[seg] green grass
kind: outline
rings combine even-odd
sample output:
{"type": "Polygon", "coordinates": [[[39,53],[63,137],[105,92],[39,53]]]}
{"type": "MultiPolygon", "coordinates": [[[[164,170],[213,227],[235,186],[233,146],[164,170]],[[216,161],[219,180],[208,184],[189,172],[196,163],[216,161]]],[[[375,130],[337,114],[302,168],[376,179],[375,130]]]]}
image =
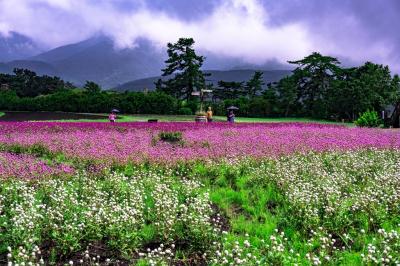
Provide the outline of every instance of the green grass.
{"type": "Polygon", "coordinates": [[[6,114],[4,112],[0,112],[0,117],[4,115],[6,114]]]}
{"type": "MultiPolygon", "coordinates": [[[[314,123],[333,124],[351,126],[355,125],[352,123],[344,123],[332,121],[318,119],[306,118],[260,118],[240,117],[236,117],[234,122],[243,123],[280,123],[291,122],[314,123]]],[[[190,122],[194,121],[195,115],[118,115],[117,122],[146,122],[150,119],[156,119],[160,122],[190,122]]],[[[60,120],[66,122],[108,122],[108,119],[82,119],[78,120],[60,120]]],[[[214,116],[214,121],[219,122],[225,122],[227,119],[223,116],[214,116]]]]}

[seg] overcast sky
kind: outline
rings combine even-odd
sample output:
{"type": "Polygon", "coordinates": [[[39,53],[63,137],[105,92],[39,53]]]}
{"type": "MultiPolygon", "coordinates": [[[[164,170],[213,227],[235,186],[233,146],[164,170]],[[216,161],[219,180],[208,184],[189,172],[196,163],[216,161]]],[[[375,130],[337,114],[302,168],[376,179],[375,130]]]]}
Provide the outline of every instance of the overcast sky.
{"type": "Polygon", "coordinates": [[[11,31],[26,35],[44,47],[51,48],[87,39],[95,34],[102,33],[112,38],[117,48],[134,47],[136,38],[146,38],[152,41],[156,47],[165,47],[167,42],[174,42],[180,37],[193,37],[196,42],[196,49],[241,59],[249,63],[261,64],[269,60],[284,62],[301,58],[314,51],[338,57],[349,64],[359,64],[368,60],[390,65],[394,72],[400,72],[400,0],[146,0],[0,0],[0,33],[4,35],[11,31]]]}

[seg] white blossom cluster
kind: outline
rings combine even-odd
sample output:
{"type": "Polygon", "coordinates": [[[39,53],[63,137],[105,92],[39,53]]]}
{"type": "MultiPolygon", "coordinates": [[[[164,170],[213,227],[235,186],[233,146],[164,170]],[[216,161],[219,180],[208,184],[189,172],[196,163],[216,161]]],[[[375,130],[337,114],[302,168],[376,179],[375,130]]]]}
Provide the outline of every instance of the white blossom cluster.
{"type": "MultiPolygon", "coordinates": [[[[106,239],[109,249],[118,250],[127,257],[131,256],[141,249],[143,237],[161,241],[170,247],[178,238],[187,238],[192,244],[205,245],[217,235],[212,219],[213,210],[209,199],[209,195],[200,182],[167,176],[155,171],[141,171],[129,177],[122,174],[111,172],[104,176],[92,176],[83,172],[69,178],[55,178],[39,180],[34,182],[11,180],[0,184],[0,200],[1,204],[0,221],[4,221],[0,226],[0,241],[9,246],[7,258],[10,265],[27,265],[48,264],[40,249],[44,241],[51,241],[53,252],[68,258],[68,254],[79,252],[88,241],[106,239]],[[155,227],[154,235],[144,236],[141,230],[147,226],[155,227]]],[[[169,258],[175,254],[171,248],[159,252],[151,251],[146,257],[149,263],[156,257],[169,258]]],[[[106,259],[89,256],[94,264],[106,259]]],[[[79,264],[81,260],[85,263],[85,257],[69,264],[79,264]]]]}
{"type": "MultiPolygon", "coordinates": [[[[222,242],[214,242],[214,254],[212,255],[213,259],[211,261],[212,265],[282,265],[280,264],[289,265],[296,265],[300,259],[300,254],[294,253],[294,250],[289,250],[290,246],[288,239],[283,232],[276,231],[267,239],[260,239],[257,244],[252,243],[248,234],[247,233],[242,241],[236,240],[232,242],[227,236],[222,242]]],[[[227,232],[223,233],[226,235],[227,232]]]]}
{"type": "Polygon", "coordinates": [[[386,231],[385,229],[379,229],[378,232],[379,233],[378,237],[373,239],[373,242],[368,244],[365,253],[361,255],[364,263],[369,264],[389,265],[393,265],[400,266],[400,230],[397,231],[395,230],[386,231]]]}
{"type": "Polygon", "coordinates": [[[153,249],[147,248],[145,252],[140,252],[139,254],[140,258],[141,258],[151,266],[172,265],[174,260],[175,252],[175,246],[176,245],[172,244],[168,247],[163,244],[160,244],[159,247],[153,249]]]}
{"type": "Polygon", "coordinates": [[[257,169],[254,175],[257,179],[263,178],[266,182],[271,181],[277,184],[283,192],[295,211],[306,223],[317,226],[323,222],[332,221],[340,214],[346,214],[350,215],[342,215],[343,224],[349,224],[351,218],[350,214],[359,213],[364,213],[373,218],[383,213],[391,215],[399,213],[398,204],[400,200],[400,153],[395,151],[381,150],[370,150],[355,152],[335,152],[287,157],[276,161],[272,169],[269,164],[257,169]]]}

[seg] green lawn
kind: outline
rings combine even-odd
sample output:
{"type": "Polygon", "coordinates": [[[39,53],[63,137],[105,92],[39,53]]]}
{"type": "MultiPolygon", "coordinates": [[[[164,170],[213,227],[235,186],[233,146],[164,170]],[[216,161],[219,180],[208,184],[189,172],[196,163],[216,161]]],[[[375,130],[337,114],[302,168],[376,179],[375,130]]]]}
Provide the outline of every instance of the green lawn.
{"type": "MultiPolygon", "coordinates": [[[[156,119],[161,122],[177,122],[194,121],[194,115],[119,115],[117,121],[118,122],[146,122],[150,119],[156,119]]],[[[349,126],[354,126],[354,123],[344,123],[325,120],[321,120],[309,118],[260,118],[240,117],[236,117],[235,122],[244,123],[253,123],[266,122],[270,123],[291,122],[317,123],[332,124],[337,124],[349,126]]],[[[88,119],[81,120],[62,120],[68,122],[108,122],[107,119],[94,120],[88,119]]],[[[214,116],[214,121],[226,121],[226,118],[223,116],[214,116]]]]}
{"type": "Polygon", "coordinates": [[[0,112],[0,117],[4,115],[5,113],[4,112],[0,112]]]}

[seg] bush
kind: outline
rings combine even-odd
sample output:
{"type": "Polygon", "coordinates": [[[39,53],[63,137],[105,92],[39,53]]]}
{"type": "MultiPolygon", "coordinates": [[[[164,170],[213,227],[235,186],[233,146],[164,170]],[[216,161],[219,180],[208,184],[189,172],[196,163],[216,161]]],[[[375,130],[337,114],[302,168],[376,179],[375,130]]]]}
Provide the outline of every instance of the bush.
{"type": "Polygon", "coordinates": [[[179,109],[178,112],[179,115],[191,115],[193,114],[191,109],[187,107],[183,107],[179,109]]]}
{"type": "Polygon", "coordinates": [[[163,131],[158,134],[160,140],[170,142],[177,142],[182,141],[182,132],[178,131],[163,131]]]}
{"type": "Polygon", "coordinates": [[[360,116],[355,122],[356,125],[360,127],[379,127],[382,121],[381,120],[378,116],[377,112],[367,110],[367,111],[360,115],[360,116]]]}

